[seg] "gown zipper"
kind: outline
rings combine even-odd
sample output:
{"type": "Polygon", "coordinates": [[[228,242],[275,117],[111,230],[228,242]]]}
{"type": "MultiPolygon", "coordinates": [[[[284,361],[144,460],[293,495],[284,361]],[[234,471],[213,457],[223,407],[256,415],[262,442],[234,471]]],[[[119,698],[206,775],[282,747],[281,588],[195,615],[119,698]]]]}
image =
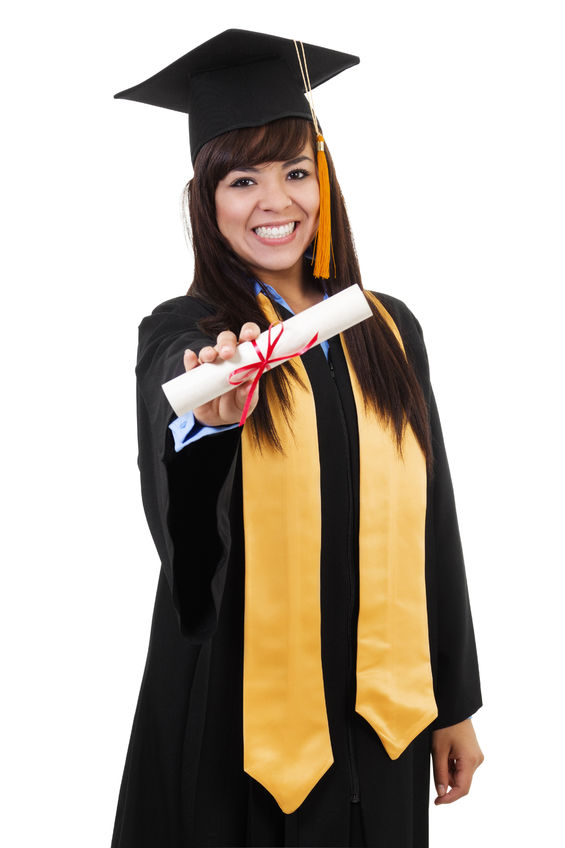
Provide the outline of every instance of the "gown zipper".
{"type": "MultiPolygon", "coordinates": [[[[328,362],[331,376],[334,382],[338,397],[341,421],[345,436],[348,454],[347,461],[348,472],[347,476],[348,486],[348,498],[349,508],[348,512],[347,567],[347,577],[349,589],[348,628],[348,679],[352,680],[354,672],[353,661],[353,609],[354,603],[352,573],[352,564],[350,555],[352,538],[351,526],[353,501],[351,475],[351,458],[349,446],[349,439],[341,396],[337,384],[331,353],[328,353],[328,362]]],[[[351,719],[346,719],[347,723],[348,747],[348,760],[350,780],[350,802],[355,803],[360,803],[360,791],[358,773],[354,753],[354,746],[351,719]]],[[[355,702],[351,706],[355,709],[355,702]]]]}

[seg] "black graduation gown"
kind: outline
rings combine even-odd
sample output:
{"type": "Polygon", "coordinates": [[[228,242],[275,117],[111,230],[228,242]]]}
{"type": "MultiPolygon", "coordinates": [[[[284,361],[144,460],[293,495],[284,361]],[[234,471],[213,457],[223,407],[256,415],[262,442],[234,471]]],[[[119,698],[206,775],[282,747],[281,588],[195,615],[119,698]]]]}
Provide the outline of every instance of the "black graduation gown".
{"type": "Polygon", "coordinates": [[[212,309],[192,296],[179,296],[160,305],[141,323],[137,366],[139,461],[144,509],[162,564],[158,585],[148,652],[119,797],[111,848],[187,848],[191,846],[386,846],[390,848],[425,848],[428,844],[428,822],[431,730],[464,720],[482,705],[477,656],[452,488],[421,330],[417,320],[400,300],[377,294],[397,324],[429,404],[436,471],[429,485],[426,524],[426,575],[431,661],[439,717],[395,760],[390,760],[375,730],[355,711],[356,626],[358,611],[358,526],[359,454],[355,406],[340,337],[330,339],[330,363],[319,346],[302,356],[314,393],[318,423],[322,498],[321,608],[322,620],[322,668],[334,762],[295,813],[286,816],[266,789],[243,771],[243,681],[244,551],[239,428],[201,439],[175,454],[168,425],[174,418],[160,384],[183,372],[182,355],[186,347],[198,351],[211,341],[196,325],[212,309]]]}

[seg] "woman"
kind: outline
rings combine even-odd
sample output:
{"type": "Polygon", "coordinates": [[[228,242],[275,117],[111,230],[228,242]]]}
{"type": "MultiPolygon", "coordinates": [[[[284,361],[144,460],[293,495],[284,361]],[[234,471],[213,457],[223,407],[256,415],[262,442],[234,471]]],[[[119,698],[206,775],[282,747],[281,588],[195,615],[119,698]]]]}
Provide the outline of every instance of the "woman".
{"type": "Polygon", "coordinates": [[[176,420],[160,387],[163,382],[202,363],[232,359],[238,342],[255,339],[270,323],[303,310],[361,279],[341,193],[328,152],[319,151],[319,128],[302,92],[355,63],[354,57],[280,39],[232,30],[206,43],[146,82],[119,95],[180,109],[179,91],[187,85],[194,173],[188,192],[196,270],[189,294],[163,303],[141,323],[137,376],[141,483],[145,510],[162,563],[147,662],[118,804],[112,847],[204,845],[385,845],[400,848],[427,845],[430,751],[440,805],[466,793],[481,757],[469,716],[481,706],[477,660],[452,490],[420,326],[405,305],[389,295],[368,295],[374,317],[264,375],[250,399],[245,426],[238,426],[251,381],[176,420]],[[321,255],[327,198],[331,204],[331,258],[325,271],[311,261],[321,255]]]}

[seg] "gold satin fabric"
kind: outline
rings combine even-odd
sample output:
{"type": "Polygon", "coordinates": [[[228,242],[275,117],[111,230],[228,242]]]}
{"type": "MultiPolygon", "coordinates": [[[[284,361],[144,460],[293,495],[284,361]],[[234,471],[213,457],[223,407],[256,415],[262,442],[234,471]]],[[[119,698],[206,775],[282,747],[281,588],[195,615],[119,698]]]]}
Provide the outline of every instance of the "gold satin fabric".
{"type": "MultiPolygon", "coordinates": [[[[253,443],[248,426],[242,429],[243,510],[245,539],[245,595],[243,704],[244,770],[269,790],[285,814],[294,813],[333,762],[325,702],[321,655],[320,578],[321,516],[318,438],[314,399],[305,368],[298,356],[293,361],[306,388],[293,384],[293,431],[288,427],[275,398],[270,398],[270,406],[285,455],[265,446],[260,451],[253,443]]],[[[425,588],[424,555],[426,497],[426,462],[411,429],[407,428],[403,444],[404,460],[400,459],[391,433],[372,412],[367,412],[351,363],[347,360],[358,415],[361,464],[359,562],[360,600],[358,633],[356,709],[373,727],[393,760],[437,716],[430,665],[425,588]]],[[[258,300],[269,322],[279,320],[270,301],[260,293],[258,300]]],[[[398,329],[378,299],[369,294],[399,339],[398,329]]]]}
{"type": "MultiPolygon", "coordinates": [[[[360,505],[359,558],[360,602],[358,626],[356,711],[368,721],[377,733],[391,759],[396,759],[406,747],[437,715],[430,660],[425,577],[425,530],[427,473],[425,457],[411,427],[406,427],[402,445],[403,459],[399,458],[391,429],[383,427],[372,411],[366,411],[359,385],[344,345],[357,410],[360,452],[360,505]]],[[[392,317],[377,298],[368,293],[391,328],[403,350],[402,340],[392,317]]]]}

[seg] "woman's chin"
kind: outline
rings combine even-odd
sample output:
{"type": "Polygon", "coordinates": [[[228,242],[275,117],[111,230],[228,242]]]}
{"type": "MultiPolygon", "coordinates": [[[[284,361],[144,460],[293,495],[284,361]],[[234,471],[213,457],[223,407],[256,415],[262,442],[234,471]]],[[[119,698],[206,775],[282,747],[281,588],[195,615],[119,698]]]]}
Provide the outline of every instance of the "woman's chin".
{"type": "Polygon", "coordinates": [[[283,276],[290,276],[294,271],[297,275],[297,279],[301,276],[301,272],[303,264],[303,254],[298,257],[286,260],[282,257],[264,261],[260,261],[256,260],[250,264],[250,267],[259,278],[265,274],[271,274],[283,276]]]}
{"type": "Polygon", "coordinates": [[[294,250],[285,250],[282,246],[277,250],[271,250],[256,252],[251,256],[248,257],[248,263],[253,270],[259,273],[260,271],[285,273],[300,269],[302,265],[307,246],[298,251],[294,250]]]}

